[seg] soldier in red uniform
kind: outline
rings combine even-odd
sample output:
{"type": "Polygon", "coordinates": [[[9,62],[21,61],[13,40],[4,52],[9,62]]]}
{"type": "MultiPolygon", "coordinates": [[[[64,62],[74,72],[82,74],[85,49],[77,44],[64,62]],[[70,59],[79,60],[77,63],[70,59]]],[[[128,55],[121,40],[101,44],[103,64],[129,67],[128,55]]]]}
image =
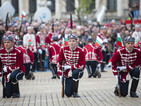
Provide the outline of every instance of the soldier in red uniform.
{"type": "Polygon", "coordinates": [[[103,57],[103,56],[100,48],[96,47],[93,43],[93,39],[92,38],[88,38],[88,44],[87,45],[83,47],[85,54],[86,65],[88,73],[88,78],[91,78],[93,76],[94,77],[98,76],[100,78],[101,77],[101,73],[98,71],[96,71],[96,69],[98,65],[99,62],[101,65],[103,57]]]}
{"type": "Polygon", "coordinates": [[[50,46],[49,44],[48,51],[50,59],[50,67],[53,75],[52,79],[56,79],[56,75],[59,79],[57,69],[57,62],[59,54],[59,52],[61,47],[59,43],[57,41],[59,40],[58,37],[53,37],[52,40],[53,38],[53,42],[50,46]]]}
{"type": "MultiPolygon", "coordinates": [[[[37,35],[36,35],[36,44],[37,44],[37,50],[38,50],[37,56],[38,56],[38,67],[37,67],[37,70],[39,70],[39,68],[44,68],[44,61],[45,61],[45,49],[46,49],[46,46],[45,46],[45,38],[46,38],[46,35],[44,31],[44,26],[42,25],[39,27],[39,31],[37,32],[37,35]],[[42,61],[42,64],[41,64],[42,61]],[[43,65],[41,66],[41,65],[43,65]]],[[[42,69],[41,71],[43,71],[42,69]]]]}
{"type": "Polygon", "coordinates": [[[33,79],[34,81],[35,77],[33,74],[32,69],[32,68],[34,61],[34,55],[32,51],[30,49],[23,46],[23,42],[20,40],[19,39],[16,43],[18,49],[22,51],[23,53],[23,61],[25,68],[25,78],[28,79],[33,79]]]}
{"type": "Polygon", "coordinates": [[[14,37],[14,41],[16,42],[19,38],[17,34],[14,32],[14,28],[12,24],[10,24],[12,23],[8,24],[8,30],[4,36],[8,36],[6,35],[10,36],[10,35],[14,37]]]}
{"type": "Polygon", "coordinates": [[[62,68],[63,66],[65,71],[64,74],[66,76],[65,85],[65,94],[68,98],[69,97],[72,95],[75,97],[79,97],[78,92],[79,79],[83,76],[83,71],[85,67],[85,54],[82,48],[78,47],[77,40],[77,36],[73,34],[71,34],[68,36],[68,40],[69,46],[66,46],[62,47],[59,54],[57,67],[58,69],[58,73],[61,79],[62,72],[61,74],[62,70],[62,68]]]}
{"type": "MultiPolygon", "coordinates": [[[[133,37],[127,36],[127,38],[126,36],[124,40],[125,46],[125,47],[118,49],[114,54],[112,58],[112,69],[113,73],[116,77],[117,79],[118,75],[117,77],[118,71],[118,67],[120,70],[120,80],[121,96],[125,97],[126,95],[127,97],[128,92],[129,78],[131,75],[132,81],[130,92],[130,96],[133,97],[137,98],[139,96],[136,94],[136,90],[138,85],[139,80],[140,72],[139,68],[141,64],[141,53],[140,49],[139,49],[135,47],[134,46],[135,39],[133,37]]],[[[117,85],[114,92],[117,97],[119,94],[118,90],[118,86],[117,85]]]]}
{"type": "MultiPolygon", "coordinates": [[[[6,36],[3,38],[4,46],[5,48],[0,49],[0,70],[1,72],[3,68],[4,74],[4,75],[6,83],[6,97],[8,98],[12,96],[14,97],[12,98],[19,98],[20,96],[18,81],[19,80],[21,80],[24,74],[25,70],[24,66],[23,65],[23,53],[18,49],[14,47],[14,38],[11,36],[6,36]]],[[[1,77],[1,73],[0,75],[1,77]]]]}
{"type": "Polygon", "coordinates": [[[57,35],[61,34],[59,30],[59,25],[57,23],[53,23],[52,26],[52,30],[51,31],[45,39],[45,42],[47,46],[53,42],[52,37],[53,36],[59,36],[57,35]]]}

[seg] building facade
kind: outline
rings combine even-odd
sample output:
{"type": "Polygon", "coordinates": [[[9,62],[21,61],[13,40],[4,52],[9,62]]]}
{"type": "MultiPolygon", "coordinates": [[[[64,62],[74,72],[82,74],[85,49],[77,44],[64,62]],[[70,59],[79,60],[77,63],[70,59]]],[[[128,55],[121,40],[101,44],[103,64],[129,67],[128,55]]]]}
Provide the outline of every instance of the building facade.
{"type": "MultiPolygon", "coordinates": [[[[69,15],[71,13],[75,15],[76,14],[76,10],[79,6],[80,5],[79,0],[0,0],[0,5],[2,5],[5,1],[9,1],[14,7],[16,11],[15,12],[16,17],[18,14],[20,18],[21,16],[21,12],[24,11],[28,14],[30,15],[31,14],[33,15],[37,9],[44,6],[49,8],[51,10],[53,18],[62,19],[66,19],[69,15]]],[[[131,5],[132,7],[132,5],[136,0],[93,0],[95,6],[92,6],[94,11],[90,13],[92,14],[94,14],[102,8],[100,8],[103,4],[107,9],[105,14],[105,18],[123,18],[128,16],[128,10],[131,5]]],[[[141,16],[141,4],[140,0],[137,0],[138,1],[139,1],[139,13],[141,16]]],[[[89,18],[93,18],[93,15],[92,16],[89,18]]]]}

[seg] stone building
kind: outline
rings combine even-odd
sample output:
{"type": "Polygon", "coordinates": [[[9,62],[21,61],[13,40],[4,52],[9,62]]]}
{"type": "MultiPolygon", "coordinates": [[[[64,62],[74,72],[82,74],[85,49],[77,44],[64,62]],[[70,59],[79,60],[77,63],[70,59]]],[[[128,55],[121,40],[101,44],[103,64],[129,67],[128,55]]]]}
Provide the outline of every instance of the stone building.
{"type": "MultiPolygon", "coordinates": [[[[62,19],[68,17],[69,14],[71,13],[75,15],[76,13],[76,11],[75,11],[79,6],[79,0],[0,0],[0,5],[2,5],[5,1],[9,1],[14,7],[16,11],[15,14],[16,15],[22,16],[20,15],[23,9],[27,14],[31,14],[33,15],[37,9],[43,6],[48,7],[51,11],[54,18],[62,19]]],[[[109,18],[107,19],[114,18],[114,19],[119,18],[119,19],[122,18],[127,17],[128,14],[127,14],[129,6],[131,6],[134,2],[136,0],[93,0],[94,4],[92,7],[94,11],[93,10],[91,14],[93,14],[97,13],[95,12],[101,9],[100,8],[103,4],[107,9],[105,14],[105,18],[109,18]]],[[[140,16],[141,14],[141,4],[140,0],[138,0],[140,5],[140,16]]],[[[92,16],[89,18],[93,18],[93,15],[92,16]]]]}

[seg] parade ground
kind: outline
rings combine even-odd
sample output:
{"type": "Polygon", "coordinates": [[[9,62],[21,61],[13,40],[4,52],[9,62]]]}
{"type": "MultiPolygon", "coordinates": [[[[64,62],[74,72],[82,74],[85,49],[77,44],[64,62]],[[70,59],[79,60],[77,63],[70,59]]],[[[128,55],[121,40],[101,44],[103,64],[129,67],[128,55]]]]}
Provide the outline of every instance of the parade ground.
{"type": "MultiPolygon", "coordinates": [[[[131,98],[129,94],[128,95],[127,97],[118,97],[113,94],[114,88],[117,83],[115,77],[114,77],[110,68],[108,68],[107,71],[102,73],[102,77],[100,78],[88,78],[88,77],[86,69],[83,77],[80,81],[79,88],[79,95],[81,96],[80,98],[76,98],[70,97],[69,98],[65,96],[63,99],[61,96],[61,91],[62,87],[61,83],[59,79],[51,79],[52,75],[50,71],[42,72],[35,72],[35,80],[26,80],[25,78],[21,81],[20,82],[20,91],[21,95],[20,98],[2,98],[2,84],[0,87],[0,106],[141,106],[141,81],[139,84],[137,92],[139,98],[131,98]]],[[[128,92],[130,93],[130,88],[128,92]]]]}

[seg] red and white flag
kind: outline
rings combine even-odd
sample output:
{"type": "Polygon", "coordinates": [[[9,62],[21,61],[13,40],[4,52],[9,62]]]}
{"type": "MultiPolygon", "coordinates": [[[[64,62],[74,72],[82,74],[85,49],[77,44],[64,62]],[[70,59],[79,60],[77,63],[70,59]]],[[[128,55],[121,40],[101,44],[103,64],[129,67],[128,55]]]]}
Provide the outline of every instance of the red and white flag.
{"type": "Polygon", "coordinates": [[[95,44],[96,46],[100,46],[103,42],[103,40],[98,36],[97,36],[95,44]]]}
{"type": "Polygon", "coordinates": [[[25,11],[22,11],[22,17],[25,17],[26,15],[25,11]]]}
{"type": "Polygon", "coordinates": [[[123,47],[124,47],[123,42],[119,33],[117,33],[117,42],[118,46],[123,47]]]}

